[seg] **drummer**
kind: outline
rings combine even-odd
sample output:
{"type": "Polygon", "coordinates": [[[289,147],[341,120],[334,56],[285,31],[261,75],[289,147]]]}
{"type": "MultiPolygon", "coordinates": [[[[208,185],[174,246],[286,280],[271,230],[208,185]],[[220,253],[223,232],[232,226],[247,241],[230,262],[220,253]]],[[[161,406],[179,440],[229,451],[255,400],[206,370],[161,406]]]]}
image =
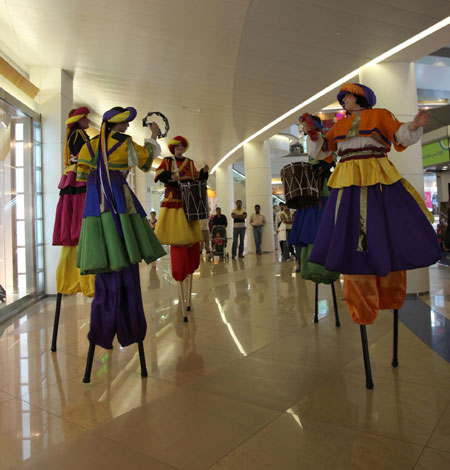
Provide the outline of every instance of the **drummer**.
{"type": "Polygon", "coordinates": [[[165,157],[155,173],[155,182],[160,181],[165,184],[165,193],[155,231],[156,235],[161,243],[171,246],[172,275],[176,281],[182,281],[198,268],[200,260],[200,243],[203,238],[198,220],[192,221],[187,220],[182,204],[179,182],[193,180],[207,180],[209,168],[206,164],[199,172],[196,168],[194,162],[183,154],[189,147],[189,141],[182,136],[175,136],[168,144],[169,150],[174,157],[165,157]]]}

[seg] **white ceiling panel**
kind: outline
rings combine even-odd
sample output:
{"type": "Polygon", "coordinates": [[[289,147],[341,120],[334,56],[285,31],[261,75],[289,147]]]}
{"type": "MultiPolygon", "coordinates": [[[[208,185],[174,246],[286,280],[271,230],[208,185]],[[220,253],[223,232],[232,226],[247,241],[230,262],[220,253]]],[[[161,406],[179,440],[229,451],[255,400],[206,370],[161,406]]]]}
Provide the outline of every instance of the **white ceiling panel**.
{"type": "MultiPolygon", "coordinates": [[[[319,2],[311,0],[188,0],[0,0],[1,50],[26,70],[33,66],[62,68],[73,74],[76,104],[89,106],[99,115],[112,106],[135,106],[142,118],[148,111],[158,110],[167,115],[171,125],[170,135],[183,134],[191,141],[190,156],[201,162],[214,163],[241,140],[289,109],[353,69],[449,15],[450,2],[441,0],[323,0],[319,2]]],[[[130,130],[140,140],[145,134],[138,120],[130,130]]]]}

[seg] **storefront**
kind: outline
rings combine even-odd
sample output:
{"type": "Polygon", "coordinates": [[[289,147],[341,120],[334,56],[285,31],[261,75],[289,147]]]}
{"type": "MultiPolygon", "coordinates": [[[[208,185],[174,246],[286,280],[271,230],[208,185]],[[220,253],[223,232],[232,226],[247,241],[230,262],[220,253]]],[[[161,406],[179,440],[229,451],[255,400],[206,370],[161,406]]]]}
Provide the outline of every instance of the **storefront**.
{"type": "Polygon", "coordinates": [[[0,231],[2,235],[0,242],[0,322],[11,316],[19,310],[44,295],[44,269],[42,175],[41,131],[40,116],[0,89],[0,231]]]}

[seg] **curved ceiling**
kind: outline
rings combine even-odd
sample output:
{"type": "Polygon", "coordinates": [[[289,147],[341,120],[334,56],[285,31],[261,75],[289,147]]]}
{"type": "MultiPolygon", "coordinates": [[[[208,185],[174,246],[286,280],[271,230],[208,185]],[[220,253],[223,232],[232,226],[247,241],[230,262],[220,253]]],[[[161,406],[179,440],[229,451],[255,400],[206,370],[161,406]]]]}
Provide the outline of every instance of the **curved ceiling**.
{"type": "MultiPolygon", "coordinates": [[[[171,125],[170,135],[183,134],[192,141],[189,155],[200,164],[205,161],[212,165],[242,140],[272,120],[350,71],[444,18],[450,14],[450,2],[442,0],[330,0],[314,1],[284,0],[277,2],[270,0],[104,0],[3,0],[0,4],[1,50],[26,71],[35,66],[63,68],[73,74],[76,105],[86,104],[100,115],[113,105],[135,106],[142,118],[148,111],[159,110],[168,117],[171,125]]],[[[145,135],[138,119],[129,131],[140,140],[145,135]]]]}

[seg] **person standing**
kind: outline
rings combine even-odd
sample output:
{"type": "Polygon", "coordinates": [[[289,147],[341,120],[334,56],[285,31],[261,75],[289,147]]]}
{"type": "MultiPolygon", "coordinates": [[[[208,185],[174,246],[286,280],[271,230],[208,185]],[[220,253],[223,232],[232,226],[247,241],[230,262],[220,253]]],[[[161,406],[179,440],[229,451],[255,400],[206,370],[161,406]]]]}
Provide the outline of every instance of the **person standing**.
{"type": "Polygon", "coordinates": [[[77,180],[87,183],[87,190],[77,256],[77,264],[82,274],[96,274],[94,299],[91,305],[91,317],[88,337],[91,347],[97,345],[107,349],[112,349],[115,334],[122,347],[135,343],[142,343],[146,335],[147,325],[144,313],[140,284],[139,262],[144,260],[148,265],[166,254],[149,225],[145,211],[125,179],[125,174],[135,166],[145,172],[150,171],[153,160],[160,154],[160,145],[155,141],[159,129],[156,123],[151,124],[151,138],[146,139],[144,146],[137,145],[125,132],[137,113],[133,107],[114,107],[104,113],[100,135],[85,143],[78,156],[77,180]]]}
{"type": "Polygon", "coordinates": [[[56,282],[58,294],[70,295],[81,292],[90,297],[94,297],[95,283],[95,275],[80,275],[80,271],[76,266],[76,260],[86,194],[86,182],[76,181],[78,154],[85,143],[90,141],[86,131],[89,127],[90,122],[88,115],[90,111],[87,107],[81,107],[70,111],[69,116],[66,122],[67,127],[64,151],[64,164],[65,168],[59,185],[60,195],[56,212],[53,236],[53,246],[62,246],[56,273],[56,282]]]}
{"type": "Polygon", "coordinates": [[[199,221],[188,221],[185,214],[182,203],[180,182],[199,180],[207,181],[209,168],[206,164],[199,172],[196,168],[193,160],[183,155],[189,148],[189,142],[184,136],[176,136],[168,142],[169,151],[174,156],[164,158],[155,173],[155,182],[161,181],[165,186],[165,193],[161,205],[161,209],[155,231],[156,235],[162,244],[170,245],[171,266],[173,278],[180,283],[180,298],[183,300],[181,283],[199,267],[200,261],[200,243],[203,239],[199,221]]]}
{"type": "Polygon", "coordinates": [[[279,204],[279,209],[275,214],[275,231],[278,237],[279,244],[280,248],[280,252],[282,252],[283,248],[283,246],[282,242],[279,238],[279,228],[281,224],[281,213],[283,212],[285,205],[282,201],[279,204]]]}
{"type": "Polygon", "coordinates": [[[236,204],[236,208],[233,210],[231,215],[234,220],[233,231],[232,257],[234,260],[236,256],[237,246],[239,237],[239,249],[238,253],[240,258],[244,258],[243,252],[244,250],[244,239],[246,230],[246,226],[245,221],[247,217],[247,213],[243,207],[242,209],[242,201],[237,199],[236,204]]]}
{"type": "Polygon", "coordinates": [[[310,133],[316,130],[314,124],[304,124],[304,131],[308,134],[307,143],[308,154],[317,161],[327,158],[330,151],[336,151],[341,158],[328,181],[331,191],[309,260],[330,270],[344,274],[344,297],[354,322],[362,326],[374,323],[379,310],[400,309],[406,297],[406,270],[429,266],[441,259],[441,252],[432,224],[433,219],[420,196],[414,188],[398,171],[387,156],[392,146],[399,152],[418,141],[430,117],[429,113],[421,111],[408,123],[399,122],[388,110],[374,108],[376,101],[375,93],[369,87],[356,83],[348,83],[341,86],[337,99],[346,112],[347,117],[335,123],[327,135],[318,134],[318,138],[312,140],[310,133]]]}
{"type": "Polygon", "coordinates": [[[198,222],[200,222],[200,226],[202,234],[202,240],[200,244],[200,252],[201,254],[205,248],[207,254],[211,253],[210,252],[210,239],[209,224],[209,220],[207,219],[202,219],[198,222]]]}
{"type": "Polygon", "coordinates": [[[265,217],[260,212],[260,205],[255,205],[255,213],[251,215],[250,220],[250,224],[253,228],[253,233],[255,242],[256,254],[261,256],[261,246],[263,227],[266,223],[265,217]]]}
{"type": "Polygon", "coordinates": [[[279,239],[282,245],[282,258],[284,262],[290,260],[290,252],[289,245],[288,241],[292,224],[292,219],[290,210],[288,206],[286,205],[280,215],[281,223],[279,227],[279,239]]]}

